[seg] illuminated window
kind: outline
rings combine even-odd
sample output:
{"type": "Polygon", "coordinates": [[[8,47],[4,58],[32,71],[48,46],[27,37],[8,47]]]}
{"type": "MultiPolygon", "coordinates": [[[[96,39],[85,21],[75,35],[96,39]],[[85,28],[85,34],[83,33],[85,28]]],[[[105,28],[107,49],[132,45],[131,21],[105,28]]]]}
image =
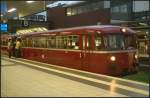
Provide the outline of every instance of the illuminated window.
{"type": "Polygon", "coordinates": [[[79,37],[74,35],[72,36],[73,35],[69,36],[56,36],[56,48],[63,49],[79,49],[79,37]]]}
{"type": "Polygon", "coordinates": [[[145,11],[149,11],[150,3],[150,1],[149,0],[145,1],[147,0],[143,1],[145,0],[142,1],[138,0],[140,1],[135,1],[137,0],[133,1],[133,12],[138,12],[145,11]]]}
{"type": "Polygon", "coordinates": [[[117,13],[119,12],[119,6],[114,6],[116,7],[112,7],[111,11],[117,13]]]}
{"type": "Polygon", "coordinates": [[[124,43],[124,39],[122,35],[105,35],[104,37],[103,35],[104,45],[107,50],[113,50],[120,49],[124,49],[125,48],[124,43]]]}
{"type": "Polygon", "coordinates": [[[56,48],[63,48],[63,41],[62,36],[56,36],[56,48]]]}
{"type": "Polygon", "coordinates": [[[71,13],[71,8],[67,8],[67,16],[71,16],[72,12],[71,13]]]}
{"type": "Polygon", "coordinates": [[[121,5],[120,8],[120,12],[122,13],[126,13],[127,11],[127,5],[121,5]]]}
{"type": "Polygon", "coordinates": [[[37,37],[38,41],[39,47],[44,48],[46,48],[46,38],[44,37],[39,37],[38,39],[37,37]]]}
{"type": "MultiPolygon", "coordinates": [[[[67,16],[70,16],[83,13],[89,12],[95,10],[103,9],[104,7],[104,1],[99,1],[97,2],[92,2],[87,4],[81,5],[75,7],[67,8],[66,12],[67,16]]],[[[105,2],[105,8],[111,7],[110,6],[110,4],[109,3],[111,2],[105,2]]]]}
{"type": "Polygon", "coordinates": [[[25,38],[23,39],[22,40],[22,45],[23,47],[27,47],[27,39],[25,38]]]}
{"type": "Polygon", "coordinates": [[[125,36],[125,45],[126,49],[135,48],[137,47],[136,44],[137,46],[136,41],[136,37],[134,36],[125,36]]]}
{"type": "Polygon", "coordinates": [[[87,39],[88,37],[87,42],[87,48],[90,49],[91,49],[91,35],[88,35],[87,39]]]}
{"type": "Polygon", "coordinates": [[[104,1],[104,8],[110,8],[110,1],[104,1]]]}
{"type": "Polygon", "coordinates": [[[27,38],[27,47],[33,47],[33,43],[32,38],[27,38]]]}
{"type": "Polygon", "coordinates": [[[48,36],[47,43],[47,47],[50,48],[56,48],[56,37],[54,36],[50,36],[49,38],[48,36]]]}
{"type": "Polygon", "coordinates": [[[76,15],[77,13],[77,12],[76,8],[72,8],[72,14],[70,15],[76,15]]]}
{"type": "Polygon", "coordinates": [[[96,50],[101,50],[102,48],[102,37],[100,35],[96,35],[95,38],[95,46],[96,50]]]}
{"type": "Polygon", "coordinates": [[[79,36],[74,35],[72,36],[68,36],[67,43],[68,50],[69,49],[79,49],[79,36]]]}

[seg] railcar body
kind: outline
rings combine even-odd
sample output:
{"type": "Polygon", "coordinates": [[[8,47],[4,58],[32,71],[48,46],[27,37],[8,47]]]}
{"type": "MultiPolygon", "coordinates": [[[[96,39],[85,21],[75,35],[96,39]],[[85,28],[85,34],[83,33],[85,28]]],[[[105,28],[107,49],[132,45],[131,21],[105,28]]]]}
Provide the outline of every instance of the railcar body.
{"type": "MultiPolygon", "coordinates": [[[[102,25],[98,26],[87,26],[77,27],[65,29],[51,30],[51,31],[28,34],[21,35],[23,47],[22,48],[22,58],[38,61],[57,65],[86,71],[96,73],[110,75],[116,76],[121,75],[124,73],[130,72],[137,71],[138,60],[137,59],[136,38],[136,33],[132,30],[128,28],[121,27],[119,26],[102,25]]],[[[2,49],[5,49],[4,45],[2,49]]]]}

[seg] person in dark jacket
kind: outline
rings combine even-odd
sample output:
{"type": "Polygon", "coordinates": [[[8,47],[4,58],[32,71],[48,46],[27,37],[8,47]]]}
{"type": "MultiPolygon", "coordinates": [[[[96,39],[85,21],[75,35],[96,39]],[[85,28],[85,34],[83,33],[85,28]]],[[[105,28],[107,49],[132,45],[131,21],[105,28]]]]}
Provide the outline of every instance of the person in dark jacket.
{"type": "Polygon", "coordinates": [[[15,50],[16,56],[17,57],[21,57],[21,39],[19,38],[17,38],[15,49],[16,51],[15,50]]]}
{"type": "Polygon", "coordinates": [[[9,58],[11,58],[12,50],[12,40],[10,39],[8,39],[8,43],[7,46],[9,58]]]}
{"type": "Polygon", "coordinates": [[[16,56],[15,51],[16,41],[16,37],[13,37],[12,42],[12,53],[14,57],[16,56]]]}

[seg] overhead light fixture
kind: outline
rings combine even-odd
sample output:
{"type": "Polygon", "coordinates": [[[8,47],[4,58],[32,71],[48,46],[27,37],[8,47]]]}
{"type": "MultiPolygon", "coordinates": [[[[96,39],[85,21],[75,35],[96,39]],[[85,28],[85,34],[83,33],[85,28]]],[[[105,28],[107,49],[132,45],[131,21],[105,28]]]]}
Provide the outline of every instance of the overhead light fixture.
{"type": "Polygon", "coordinates": [[[34,1],[25,1],[28,3],[32,3],[36,1],[34,1]]]}
{"type": "Polygon", "coordinates": [[[57,0],[59,1],[55,0],[57,1],[51,4],[49,4],[46,6],[50,8],[55,7],[61,5],[65,6],[79,3],[84,2],[86,1],[65,1],[61,0],[63,1],[59,0],[61,1],[57,0]]]}
{"type": "Polygon", "coordinates": [[[12,12],[16,10],[16,8],[12,8],[8,10],[8,12],[12,12]]]}
{"type": "Polygon", "coordinates": [[[140,25],[147,26],[147,24],[145,23],[139,23],[140,25]]]}

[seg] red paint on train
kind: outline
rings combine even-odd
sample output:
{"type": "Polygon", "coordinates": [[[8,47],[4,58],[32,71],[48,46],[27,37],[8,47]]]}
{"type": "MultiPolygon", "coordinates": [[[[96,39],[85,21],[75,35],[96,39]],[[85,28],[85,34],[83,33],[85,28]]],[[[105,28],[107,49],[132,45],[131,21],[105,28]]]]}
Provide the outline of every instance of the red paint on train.
{"type": "Polygon", "coordinates": [[[43,32],[31,34],[21,35],[22,39],[26,38],[31,37],[33,38],[38,36],[39,37],[57,36],[61,36],[63,35],[67,36],[72,35],[78,35],[79,37],[79,48],[78,50],[70,49],[66,49],[46,48],[25,47],[22,48],[22,58],[38,61],[61,66],[77,69],[95,73],[111,75],[120,75],[124,72],[129,71],[136,71],[137,65],[137,61],[135,57],[136,53],[136,49],[132,49],[128,50],[129,49],[109,50],[95,50],[95,37],[96,34],[104,35],[112,35],[117,34],[126,36],[126,35],[130,36],[135,35],[134,31],[128,28],[127,27],[125,32],[122,32],[122,27],[116,26],[84,26],[86,27],[73,28],[58,30],[49,31],[47,32],[43,32]],[[88,36],[92,37],[88,43],[88,36]],[[89,44],[91,45],[89,49],[87,43],[89,44]]]}

